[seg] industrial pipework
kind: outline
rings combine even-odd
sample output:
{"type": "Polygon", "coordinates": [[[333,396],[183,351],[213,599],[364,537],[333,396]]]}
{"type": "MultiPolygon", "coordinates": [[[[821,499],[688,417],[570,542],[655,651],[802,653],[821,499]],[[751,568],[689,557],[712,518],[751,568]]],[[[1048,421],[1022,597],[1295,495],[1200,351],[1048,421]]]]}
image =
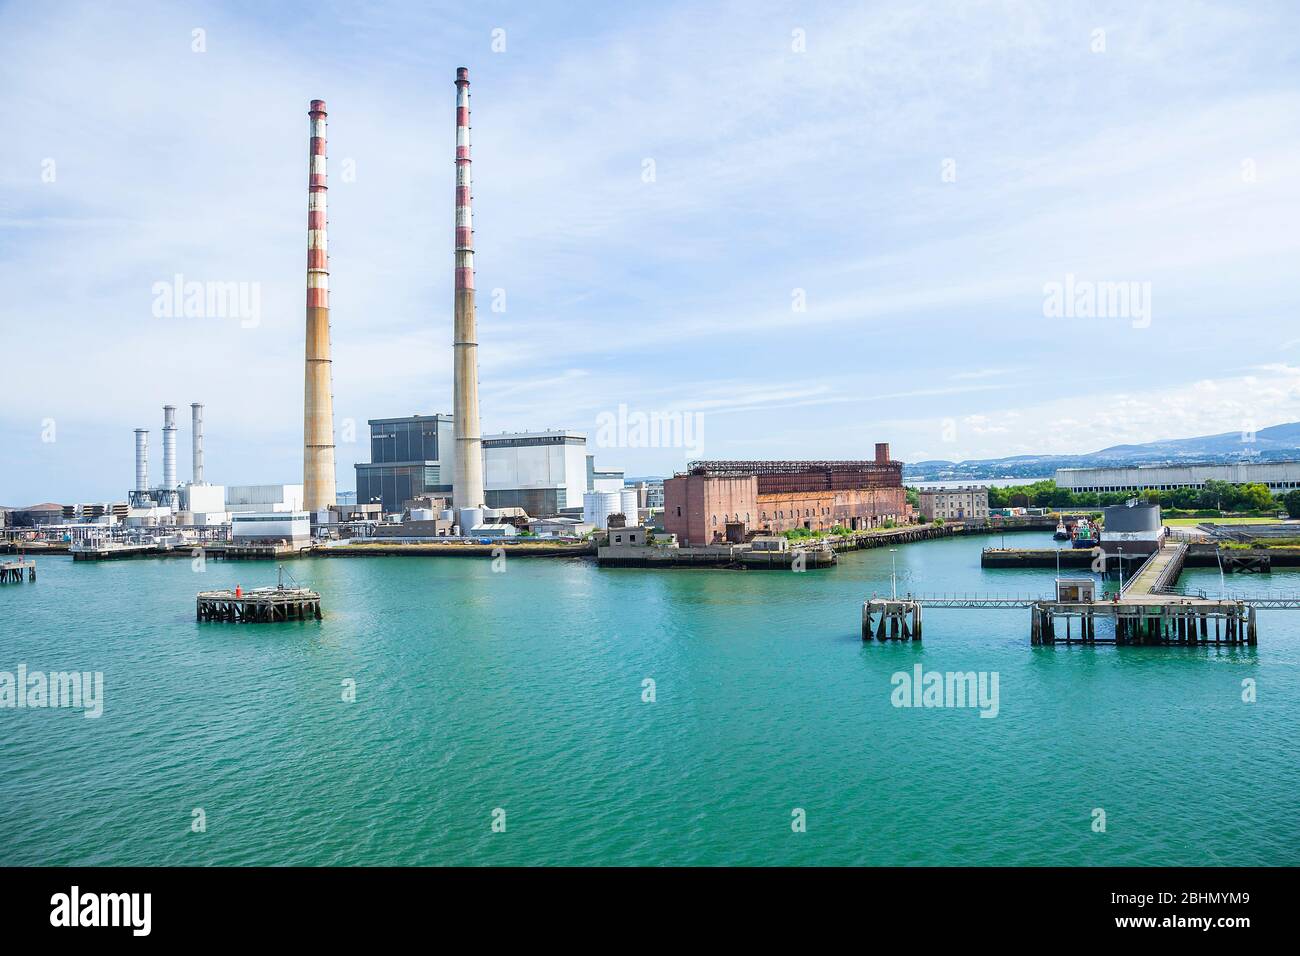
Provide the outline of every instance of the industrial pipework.
{"type": "Polygon", "coordinates": [[[468,69],[463,67],[457,69],[456,137],[454,343],[454,423],[455,451],[453,489],[453,505],[460,521],[460,511],[483,508],[485,499],[478,394],[472,217],[471,212],[471,173],[468,69]]]}
{"type": "Polygon", "coordinates": [[[324,100],[312,100],[309,108],[310,124],[305,359],[304,451],[303,501],[305,510],[313,512],[336,503],[335,458],[333,431],[328,280],[326,142],[326,110],[324,100]]]}

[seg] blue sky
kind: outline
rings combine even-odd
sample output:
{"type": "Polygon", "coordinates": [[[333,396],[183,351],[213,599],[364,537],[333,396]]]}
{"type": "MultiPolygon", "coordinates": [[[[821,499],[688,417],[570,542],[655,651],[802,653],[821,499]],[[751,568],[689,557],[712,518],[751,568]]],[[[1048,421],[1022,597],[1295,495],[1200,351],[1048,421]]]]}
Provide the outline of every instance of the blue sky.
{"type": "Polygon", "coordinates": [[[454,68],[471,69],[483,431],[570,427],[595,435],[600,415],[618,410],[699,415],[698,448],[600,447],[599,462],[638,474],[669,473],[691,457],[866,457],[882,439],[904,460],[1092,450],[1109,444],[1241,429],[1300,419],[1296,268],[1300,245],[1300,16],[1290,4],[1106,3],[365,4],[10,3],[0,7],[0,290],[4,386],[0,412],[0,504],[122,499],[132,479],[132,428],[150,427],[157,473],[162,403],[181,406],[180,477],[188,478],[188,403],[207,403],[207,478],[227,484],[300,480],[308,101],[322,97],[329,105],[331,291],[340,488],[352,488],[352,462],[367,459],[366,418],[450,410],[454,68]],[[154,283],[186,280],[257,283],[261,319],[155,317],[154,283]],[[1135,282],[1151,296],[1148,318],[1047,316],[1045,284],[1135,282]],[[491,290],[504,290],[505,311],[491,310],[491,290]]]}

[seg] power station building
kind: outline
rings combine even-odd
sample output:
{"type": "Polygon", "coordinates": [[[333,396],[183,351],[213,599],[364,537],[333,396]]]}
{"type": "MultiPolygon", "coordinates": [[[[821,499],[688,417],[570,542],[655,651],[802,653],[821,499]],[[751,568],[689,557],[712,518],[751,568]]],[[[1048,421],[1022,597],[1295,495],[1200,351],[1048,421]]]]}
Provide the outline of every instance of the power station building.
{"type": "MultiPolygon", "coordinates": [[[[593,472],[584,435],[566,429],[486,435],[481,440],[485,503],[489,509],[520,508],[533,517],[552,516],[567,510],[580,509],[593,472]]],[[[356,464],[357,504],[381,503],[385,512],[400,512],[405,502],[423,495],[454,496],[455,429],[452,415],[434,414],[370,420],[371,462],[356,464]]],[[[618,489],[622,490],[622,472],[594,474],[617,474],[618,489]]]]}
{"type": "Polygon", "coordinates": [[[878,527],[889,521],[910,521],[911,511],[902,482],[902,462],[890,460],[888,443],[877,443],[873,461],[717,461],[691,462],[687,471],[664,481],[664,529],[687,546],[744,541],[756,534],[770,535],[801,528],[814,531],[843,527],[854,531],[878,527]]]}
{"type": "Polygon", "coordinates": [[[417,415],[369,420],[370,432],[371,462],[356,464],[356,501],[359,505],[381,503],[386,512],[401,511],[404,502],[422,495],[447,495],[451,493],[454,468],[454,428],[451,416],[441,414],[417,415]]]}
{"type": "Polygon", "coordinates": [[[172,524],[186,526],[211,526],[225,524],[229,519],[224,486],[209,484],[204,478],[204,406],[200,403],[191,403],[192,479],[188,482],[180,482],[177,472],[177,439],[176,406],[164,405],[164,414],[161,482],[151,484],[149,478],[148,455],[148,429],[135,428],[135,485],[128,493],[129,507],[123,519],[129,525],[172,524]]]}
{"type": "Polygon", "coordinates": [[[586,436],[566,431],[538,431],[484,436],[482,440],[484,478],[486,503],[489,508],[521,508],[531,516],[555,516],[565,509],[582,507],[587,478],[586,436]]]}

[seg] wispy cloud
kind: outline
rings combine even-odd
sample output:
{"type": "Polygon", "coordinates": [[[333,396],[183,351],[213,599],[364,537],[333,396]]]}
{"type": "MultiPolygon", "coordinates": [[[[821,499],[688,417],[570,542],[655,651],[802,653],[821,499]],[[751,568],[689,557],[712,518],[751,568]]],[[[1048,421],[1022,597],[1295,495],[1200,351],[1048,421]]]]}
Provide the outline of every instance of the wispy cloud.
{"type": "MultiPolygon", "coordinates": [[[[1101,433],[1147,439],[1237,413],[1223,410],[1224,361],[1254,361],[1270,341],[1293,349],[1295,231],[1289,211],[1300,201],[1300,99],[1292,83],[1298,16],[1285,6],[1018,3],[990,6],[676,4],[594,8],[579,18],[561,6],[330,2],[259,6],[134,4],[131,15],[93,3],[0,7],[0,287],[0,320],[68,371],[53,389],[46,362],[7,362],[8,387],[24,400],[1,407],[0,498],[119,497],[130,480],[130,428],[153,424],[163,401],[209,403],[209,473],[223,481],[290,480],[299,466],[307,100],[321,96],[330,104],[330,210],[335,404],[341,420],[450,408],[452,71],[472,69],[484,430],[581,426],[620,402],[708,414],[710,445],[788,456],[863,453],[873,440],[942,452],[935,423],[968,420],[971,454],[1088,447],[1101,433]],[[175,275],[260,283],[263,321],[254,330],[212,320],[156,320],[150,313],[151,283],[175,275]],[[1152,283],[1153,323],[1045,320],[1042,284],[1065,276],[1152,283]],[[1156,377],[1189,403],[1162,417],[1141,387],[1121,395],[1099,389],[1156,377]],[[66,424],[56,449],[31,444],[47,416],[66,424]],[[491,29],[506,29],[507,52],[491,53],[491,29]],[[1097,25],[1108,31],[1104,54],[1089,49],[1097,25]],[[192,52],[193,29],[205,29],[206,52],[192,52]],[[103,467],[67,468],[73,456],[103,467]]],[[[1261,420],[1300,417],[1283,373],[1260,373],[1253,406],[1261,420]]],[[[348,487],[361,443],[341,450],[340,485],[348,487]]],[[[673,465],[649,451],[624,463],[645,472],[673,465]]]]}

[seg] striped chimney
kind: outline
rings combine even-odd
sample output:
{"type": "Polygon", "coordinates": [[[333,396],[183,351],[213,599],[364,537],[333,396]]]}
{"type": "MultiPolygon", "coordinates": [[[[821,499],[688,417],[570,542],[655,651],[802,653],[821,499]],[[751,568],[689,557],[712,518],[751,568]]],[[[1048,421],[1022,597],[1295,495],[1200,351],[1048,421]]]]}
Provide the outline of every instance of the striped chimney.
{"type": "Polygon", "coordinates": [[[474,291],[473,236],[471,208],[471,174],[468,69],[464,67],[457,69],[455,232],[454,353],[454,425],[455,447],[453,490],[454,509],[482,508],[484,504],[483,470],[478,397],[476,329],[474,291]]]}
{"type": "Polygon", "coordinates": [[[304,453],[303,501],[305,510],[313,512],[336,503],[335,462],[333,431],[328,282],[326,144],[326,112],[324,100],[312,100],[310,106],[310,124],[305,359],[304,453]]]}

